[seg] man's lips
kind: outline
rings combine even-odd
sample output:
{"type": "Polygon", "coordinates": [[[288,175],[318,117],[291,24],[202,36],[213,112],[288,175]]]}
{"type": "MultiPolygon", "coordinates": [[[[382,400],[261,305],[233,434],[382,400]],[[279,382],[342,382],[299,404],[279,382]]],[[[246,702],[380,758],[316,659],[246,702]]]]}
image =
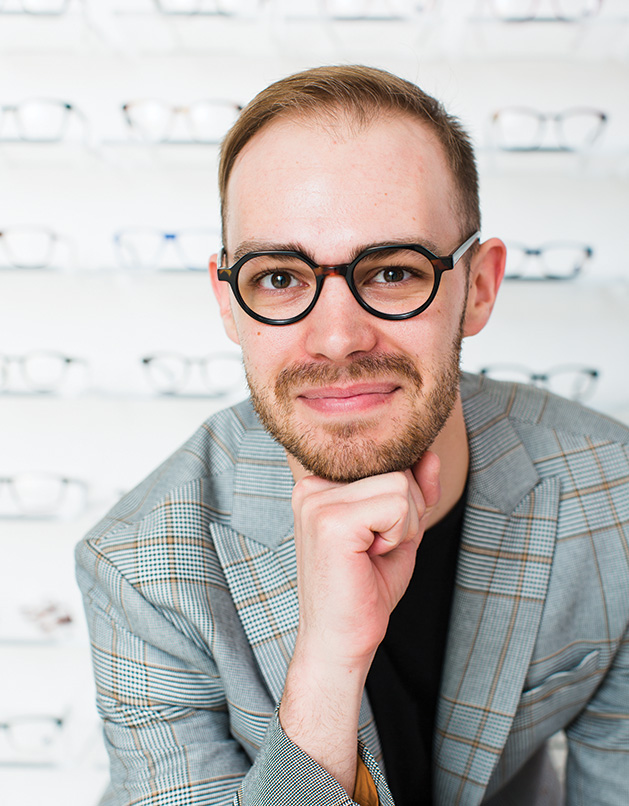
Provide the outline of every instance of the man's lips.
{"type": "Polygon", "coordinates": [[[370,395],[387,395],[399,388],[399,384],[391,382],[387,383],[372,383],[354,384],[350,386],[339,387],[335,386],[325,387],[318,387],[301,391],[297,396],[308,400],[335,399],[344,399],[361,396],[370,395]]]}
{"type": "Polygon", "coordinates": [[[318,387],[301,390],[297,397],[308,409],[321,415],[339,416],[344,414],[352,416],[363,415],[389,402],[396,391],[400,389],[399,383],[391,382],[374,382],[340,386],[318,387]]]}

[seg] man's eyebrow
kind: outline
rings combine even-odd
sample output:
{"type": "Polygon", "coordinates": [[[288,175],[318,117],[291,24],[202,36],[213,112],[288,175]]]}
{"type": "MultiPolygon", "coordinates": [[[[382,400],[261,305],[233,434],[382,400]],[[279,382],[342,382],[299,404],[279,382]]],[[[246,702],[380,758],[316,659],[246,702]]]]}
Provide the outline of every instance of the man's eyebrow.
{"type": "MultiPolygon", "coordinates": [[[[313,254],[302,245],[296,242],[282,243],[253,239],[249,239],[239,244],[233,255],[233,263],[251,252],[261,252],[270,251],[277,252],[288,251],[299,252],[309,258],[315,263],[317,262],[313,254]]],[[[347,262],[351,262],[360,254],[366,250],[374,247],[420,245],[427,249],[437,256],[441,256],[435,243],[427,238],[410,237],[373,242],[361,245],[352,250],[351,256],[347,262]]]]}

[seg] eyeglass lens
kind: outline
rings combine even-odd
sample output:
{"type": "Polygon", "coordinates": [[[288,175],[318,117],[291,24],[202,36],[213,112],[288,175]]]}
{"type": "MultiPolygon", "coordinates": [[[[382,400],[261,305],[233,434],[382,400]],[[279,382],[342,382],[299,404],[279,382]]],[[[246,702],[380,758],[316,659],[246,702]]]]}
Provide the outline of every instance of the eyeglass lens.
{"type": "Polygon", "coordinates": [[[53,142],[62,138],[69,113],[68,105],[63,102],[42,99],[22,102],[14,109],[18,131],[21,139],[33,142],[53,142]]]}
{"type": "MultiPolygon", "coordinates": [[[[418,309],[428,301],[433,290],[436,275],[431,262],[422,254],[411,249],[393,248],[368,254],[355,265],[353,273],[353,285],[358,296],[371,308],[380,313],[396,315],[409,313],[418,309]]],[[[253,256],[240,267],[238,278],[238,289],[245,303],[254,313],[272,320],[290,319],[305,312],[315,297],[317,289],[317,276],[309,264],[297,257],[274,253],[266,255],[253,256]]]]}
{"type": "Polygon", "coordinates": [[[29,269],[44,268],[50,265],[55,239],[54,234],[48,230],[28,227],[17,227],[0,233],[0,247],[4,246],[4,251],[10,265],[16,268],[24,268],[29,269]]]}

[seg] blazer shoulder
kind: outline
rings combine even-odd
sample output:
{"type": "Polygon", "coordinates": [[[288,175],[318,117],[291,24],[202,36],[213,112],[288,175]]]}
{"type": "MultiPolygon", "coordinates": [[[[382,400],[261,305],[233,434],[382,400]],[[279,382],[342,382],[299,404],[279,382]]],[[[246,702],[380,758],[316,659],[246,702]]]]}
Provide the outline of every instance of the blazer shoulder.
{"type": "Polygon", "coordinates": [[[248,400],[247,400],[220,411],[205,420],[192,436],[141,482],[121,498],[118,502],[87,534],[82,542],[99,543],[121,533],[138,533],[155,518],[157,512],[168,506],[173,514],[182,504],[206,510],[212,519],[220,521],[230,517],[234,471],[242,442],[249,432],[263,430],[248,400]]]}
{"type": "Polygon", "coordinates": [[[480,408],[491,408],[493,417],[500,416],[505,417],[521,433],[528,436],[559,435],[589,444],[606,442],[615,444],[626,453],[629,449],[629,427],[621,422],[589,408],[581,404],[525,384],[495,381],[478,375],[464,374],[461,386],[464,406],[471,414],[480,408]]]}

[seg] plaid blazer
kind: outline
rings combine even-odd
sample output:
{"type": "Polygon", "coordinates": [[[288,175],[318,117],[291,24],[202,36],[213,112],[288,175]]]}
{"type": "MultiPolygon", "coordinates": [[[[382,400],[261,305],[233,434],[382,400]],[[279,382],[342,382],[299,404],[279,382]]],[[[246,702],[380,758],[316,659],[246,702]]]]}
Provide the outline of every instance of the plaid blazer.
{"type": "MultiPolygon", "coordinates": [[[[91,636],[98,704],[111,761],[111,780],[103,804],[291,806],[352,803],[340,786],[284,735],[276,715],[296,635],[298,615],[291,493],[293,482],[282,448],[267,435],[247,402],[211,417],[186,444],[116,506],[77,547],[78,570],[91,636]]],[[[434,754],[435,804],[442,806],[559,804],[563,800],[544,753],[546,739],[563,727],[568,738],[565,802],[572,806],[626,806],[629,798],[629,429],[581,407],[534,389],[463,376],[462,391],[471,455],[469,488],[437,719],[434,754]]],[[[393,803],[384,778],[378,734],[366,694],[361,710],[359,751],[374,779],[383,806],[393,803]]]]}

